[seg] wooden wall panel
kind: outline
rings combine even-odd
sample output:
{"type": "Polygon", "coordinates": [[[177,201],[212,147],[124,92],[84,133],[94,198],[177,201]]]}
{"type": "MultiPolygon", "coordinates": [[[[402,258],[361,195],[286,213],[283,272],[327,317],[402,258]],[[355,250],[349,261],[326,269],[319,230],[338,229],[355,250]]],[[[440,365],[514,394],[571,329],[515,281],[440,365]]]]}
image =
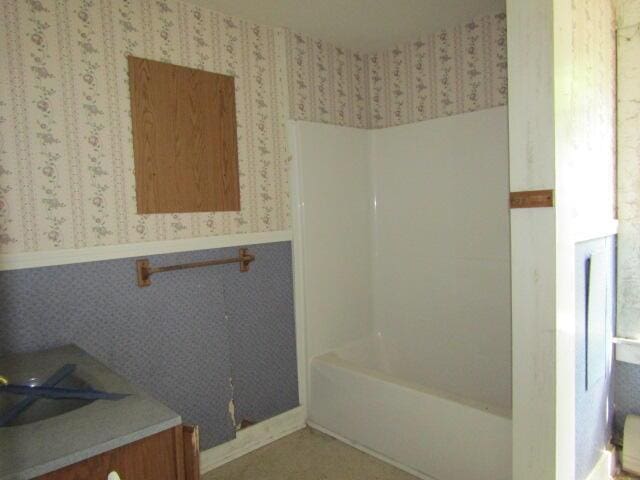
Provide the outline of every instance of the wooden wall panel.
{"type": "Polygon", "coordinates": [[[240,211],[240,200],[234,78],[228,76],[129,56],[129,65],[136,185],[137,210],[140,214],[219,211],[240,211]]]}

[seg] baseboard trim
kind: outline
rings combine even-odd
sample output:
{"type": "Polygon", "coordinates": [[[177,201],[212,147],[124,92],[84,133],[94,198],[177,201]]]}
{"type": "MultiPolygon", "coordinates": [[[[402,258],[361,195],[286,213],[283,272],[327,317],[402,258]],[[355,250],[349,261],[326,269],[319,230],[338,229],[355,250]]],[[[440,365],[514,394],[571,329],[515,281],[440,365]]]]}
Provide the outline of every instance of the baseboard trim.
{"type": "Polygon", "coordinates": [[[305,427],[306,413],[304,407],[298,407],[294,409],[245,429],[239,431],[235,439],[200,453],[200,467],[203,474],[281,438],[305,427]]]}
{"type": "Polygon", "coordinates": [[[409,467],[364,446],[342,436],[311,421],[307,421],[308,426],[312,428],[328,435],[367,454],[376,458],[416,477],[423,480],[436,480],[436,479],[424,473],[409,467]]]}
{"type": "Polygon", "coordinates": [[[173,240],[103,246],[73,249],[69,249],[8,254],[0,254],[0,270],[13,270],[81,263],[144,256],[221,248],[268,243],[293,240],[291,230],[281,231],[226,235],[173,240]]]}

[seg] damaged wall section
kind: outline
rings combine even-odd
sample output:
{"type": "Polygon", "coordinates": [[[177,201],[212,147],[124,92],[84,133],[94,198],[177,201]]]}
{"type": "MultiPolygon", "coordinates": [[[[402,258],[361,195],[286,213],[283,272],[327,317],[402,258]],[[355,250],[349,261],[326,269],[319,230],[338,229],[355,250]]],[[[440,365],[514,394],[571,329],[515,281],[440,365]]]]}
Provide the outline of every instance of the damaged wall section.
{"type": "MultiPolygon", "coordinates": [[[[248,247],[256,257],[248,273],[240,273],[236,264],[172,272],[154,276],[152,287],[137,288],[134,259],[126,259],[0,272],[0,296],[4,301],[0,313],[0,354],[41,350],[71,343],[76,344],[180,414],[185,422],[199,424],[201,431],[201,448],[206,449],[233,439],[241,421],[258,422],[298,406],[296,349],[293,298],[291,246],[290,241],[248,247]],[[229,410],[231,404],[235,410],[235,421],[229,410]]],[[[236,247],[148,257],[152,265],[167,265],[237,256],[236,247]]]]}

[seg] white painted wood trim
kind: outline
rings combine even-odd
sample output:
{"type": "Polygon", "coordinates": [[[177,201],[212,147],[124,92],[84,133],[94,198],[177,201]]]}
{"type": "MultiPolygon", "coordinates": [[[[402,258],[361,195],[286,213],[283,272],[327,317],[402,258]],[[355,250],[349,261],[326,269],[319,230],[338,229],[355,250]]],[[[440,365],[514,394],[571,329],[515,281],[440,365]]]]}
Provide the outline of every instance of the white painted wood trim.
{"type": "Polygon", "coordinates": [[[422,480],[436,480],[436,479],[387,457],[356,442],[352,441],[321,426],[312,422],[308,422],[308,426],[312,428],[328,435],[367,454],[410,474],[422,480]]]}
{"type": "Polygon", "coordinates": [[[594,468],[589,475],[586,480],[611,480],[614,467],[614,456],[612,450],[604,450],[601,452],[601,456],[594,468]]]}
{"type": "Polygon", "coordinates": [[[615,345],[615,356],[617,361],[640,365],[640,340],[616,337],[612,340],[615,345]]]}
{"type": "MultiPolygon", "coordinates": [[[[512,334],[513,382],[513,433],[512,438],[513,480],[565,480],[573,477],[558,475],[556,465],[560,435],[556,427],[558,417],[556,406],[556,258],[556,208],[522,209],[511,211],[512,334]]],[[[519,191],[555,188],[554,63],[554,1],[536,1],[506,0],[507,19],[510,191],[519,191]]],[[[563,463],[574,462],[573,457],[568,457],[563,463]]]]}
{"type": "Polygon", "coordinates": [[[220,466],[305,427],[305,411],[301,406],[237,432],[237,437],[231,441],[204,451],[200,453],[201,474],[206,473],[220,466]]]}
{"type": "Polygon", "coordinates": [[[0,254],[0,270],[13,270],[90,262],[162,254],[240,246],[289,241],[293,239],[291,230],[281,231],[227,235],[175,240],[127,244],[83,248],[9,254],[0,254]]]}
{"type": "Polygon", "coordinates": [[[298,385],[300,405],[305,408],[305,417],[308,413],[307,409],[309,394],[308,386],[309,370],[309,361],[307,351],[306,312],[304,270],[303,212],[304,204],[302,178],[300,169],[301,165],[299,159],[299,135],[297,121],[290,120],[287,125],[287,131],[290,151],[292,155],[290,170],[290,188],[293,243],[294,290],[295,317],[298,367],[298,385]]]}
{"type": "Polygon", "coordinates": [[[618,220],[612,219],[600,222],[582,223],[576,227],[575,236],[575,241],[579,242],[612,236],[618,233],[619,224],[618,220]]]}

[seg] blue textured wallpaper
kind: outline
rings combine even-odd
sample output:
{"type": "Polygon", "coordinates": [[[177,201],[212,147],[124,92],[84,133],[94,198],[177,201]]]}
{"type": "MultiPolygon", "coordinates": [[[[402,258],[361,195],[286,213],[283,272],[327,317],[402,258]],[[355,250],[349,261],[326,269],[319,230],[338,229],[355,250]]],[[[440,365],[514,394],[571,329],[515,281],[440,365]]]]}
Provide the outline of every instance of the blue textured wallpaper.
{"type": "Polygon", "coordinates": [[[615,320],[615,242],[615,237],[609,237],[576,244],[576,412],[576,480],[584,480],[596,464],[604,447],[608,444],[612,434],[613,413],[612,384],[612,356],[611,341],[615,320]],[[586,339],[589,259],[593,253],[603,249],[608,256],[607,283],[607,302],[606,317],[607,331],[606,376],[587,390],[587,362],[586,339]]]}
{"type": "MultiPolygon", "coordinates": [[[[0,272],[0,296],[2,303],[0,314],[0,354],[36,350],[75,343],[182,415],[185,422],[198,424],[201,429],[201,447],[205,449],[235,438],[235,426],[229,413],[229,401],[233,399],[238,424],[243,418],[257,422],[298,406],[296,353],[293,298],[291,247],[289,242],[249,246],[256,257],[249,272],[241,273],[237,264],[201,268],[153,275],[151,287],[139,288],[136,283],[135,258],[32,269],[0,272]]],[[[238,255],[236,247],[149,257],[152,266],[169,265],[238,255]]]]}

